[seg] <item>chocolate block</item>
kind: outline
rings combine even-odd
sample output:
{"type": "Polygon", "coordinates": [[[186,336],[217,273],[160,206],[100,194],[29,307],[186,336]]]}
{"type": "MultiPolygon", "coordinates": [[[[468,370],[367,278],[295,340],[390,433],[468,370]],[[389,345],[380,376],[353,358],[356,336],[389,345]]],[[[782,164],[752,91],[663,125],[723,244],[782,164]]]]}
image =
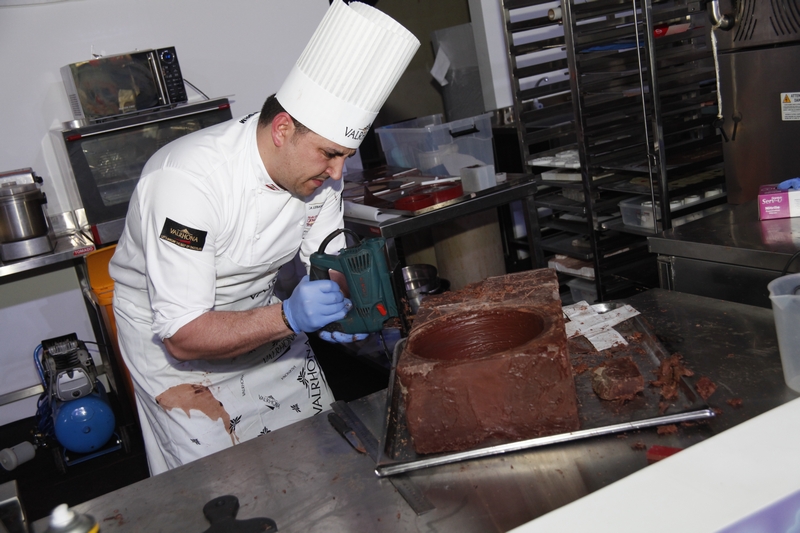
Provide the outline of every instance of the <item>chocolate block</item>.
{"type": "Polygon", "coordinates": [[[616,401],[627,401],[631,400],[644,389],[644,379],[636,363],[629,357],[622,357],[605,362],[592,371],[592,387],[596,394],[603,400],[616,401]]]}
{"type": "Polygon", "coordinates": [[[556,275],[553,269],[541,269],[491,278],[458,291],[427,297],[422,303],[396,368],[406,412],[406,421],[416,452],[420,454],[471,449],[481,445],[490,445],[573,431],[579,428],[576,393],[569,357],[556,275]]]}

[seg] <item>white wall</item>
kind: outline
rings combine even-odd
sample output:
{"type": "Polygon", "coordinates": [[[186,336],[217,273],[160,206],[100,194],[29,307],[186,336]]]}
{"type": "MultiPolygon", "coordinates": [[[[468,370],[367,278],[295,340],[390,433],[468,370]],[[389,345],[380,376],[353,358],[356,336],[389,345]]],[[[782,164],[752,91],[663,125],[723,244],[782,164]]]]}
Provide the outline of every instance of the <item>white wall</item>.
{"type": "MultiPolygon", "coordinates": [[[[329,0],[139,0],[132,2],[121,0],[68,0],[51,3],[0,7],[0,61],[2,76],[0,94],[0,171],[31,167],[45,179],[44,190],[48,197],[48,210],[51,215],[72,209],[60,183],[62,177],[53,156],[49,131],[72,119],[59,71],[66,64],[91,58],[93,54],[114,54],[140,49],[175,46],[184,77],[212,98],[231,95],[233,116],[259,110],[265,98],[277,90],[329,6],[329,0]]],[[[190,101],[203,98],[187,87],[190,101]]]]}
{"type": "MultiPolygon", "coordinates": [[[[328,0],[135,0],[75,0],[14,6],[5,5],[9,0],[0,1],[0,171],[30,167],[44,178],[50,216],[71,209],[53,153],[49,131],[72,119],[59,72],[61,66],[92,57],[92,53],[111,54],[156,47],[175,46],[184,77],[212,98],[231,95],[233,116],[259,110],[265,98],[277,90],[329,6],[328,0]]],[[[0,336],[4,343],[0,355],[0,395],[38,384],[32,352],[42,340],[74,332],[83,340],[95,340],[74,270],[70,269],[13,282],[0,277],[0,336]]],[[[0,407],[0,425],[36,414],[35,397],[0,407]]],[[[202,99],[188,87],[190,100],[202,99]]]]}
{"type": "MultiPolygon", "coordinates": [[[[34,349],[44,340],[76,332],[79,339],[89,343],[93,343],[95,338],[74,267],[62,269],[11,283],[0,284],[0,335],[3,340],[0,350],[0,394],[8,394],[41,384],[34,360],[34,349]]],[[[0,425],[36,415],[36,396],[0,406],[0,425]]],[[[86,344],[97,365],[102,362],[96,345],[86,344]]]]}

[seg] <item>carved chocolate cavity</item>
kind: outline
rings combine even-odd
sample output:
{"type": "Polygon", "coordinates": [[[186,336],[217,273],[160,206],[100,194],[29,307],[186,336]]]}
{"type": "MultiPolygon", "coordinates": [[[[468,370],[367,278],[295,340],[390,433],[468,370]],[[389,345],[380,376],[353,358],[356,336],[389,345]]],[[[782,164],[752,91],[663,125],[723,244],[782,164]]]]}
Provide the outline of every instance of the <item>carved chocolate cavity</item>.
{"type": "Polygon", "coordinates": [[[419,357],[432,360],[453,360],[483,357],[515,348],[531,341],[541,334],[543,329],[543,318],[534,312],[517,309],[492,309],[488,310],[450,315],[445,319],[433,320],[415,332],[409,343],[408,349],[419,357]]]}
{"type": "Polygon", "coordinates": [[[576,392],[567,346],[556,274],[551,268],[491,278],[460,290],[426,298],[422,303],[396,368],[406,415],[406,422],[416,453],[423,454],[471,449],[476,447],[572,431],[579,429],[576,392]]]}

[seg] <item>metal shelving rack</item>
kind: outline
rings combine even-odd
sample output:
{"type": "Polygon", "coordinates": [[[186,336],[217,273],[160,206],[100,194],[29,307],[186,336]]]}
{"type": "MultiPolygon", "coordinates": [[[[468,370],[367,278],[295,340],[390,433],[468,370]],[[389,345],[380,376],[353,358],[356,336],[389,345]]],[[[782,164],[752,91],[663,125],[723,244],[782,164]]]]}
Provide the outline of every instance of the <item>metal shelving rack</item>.
{"type": "Polygon", "coordinates": [[[572,145],[575,141],[575,129],[568,71],[569,67],[563,29],[559,21],[548,18],[548,11],[560,4],[551,0],[502,0],[507,48],[514,103],[513,107],[514,123],[517,129],[525,170],[531,169],[527,163],[536,153],[553,148],[572,145]],[[559,72],[565,75],[552,75],[559,72]]]}
{"type": "MultiPolygon", "coordinates": [[[[554,214],[540,221],[540,246],[546,253],[561,254],[592,264],[597,300],[622,297],[641,288],[657,285],[655,258],[648,252],[646,236],[669,228],[725,200],[724,195],[676,208],[680,198],[723,182],[721,141],[716,131],[716,89],[713,57],[707,44],[709,27],[704,12],[697,11],[696,2],[681,0],[563,0],[559,3],[535,1],[505,0],[504,5],[510,65],[513,79],[515,117],[527,171],[543,175],[535,204],[551,209],[554,214]],[[552,110],[543,92],[525,88],[522,80],[533,71],[518,65],[537,43],[519,44],[516,33],[545,25],[541,17],[515,23],[514,10],[535,9],[544,5],[556,6],[560,10],[546,20],[562,27],[566,63],[570,71],[569,96],[551,93],[552,110]],[[642,194],[652,203],[651,220],[661,220],[650,228],[622,225],[618,202],[642,194]],[[551,157],[567,150],[577,152],[576,167],[567,180],[547,179],[551,157]],[[572,115],[570,121],[562,118],[566,103],[572,115]],[[531,105],[534,98],[542,105],[531,105]]],[[[538,42],[539,47],[558,45],[555,41],[538,42]]]]}

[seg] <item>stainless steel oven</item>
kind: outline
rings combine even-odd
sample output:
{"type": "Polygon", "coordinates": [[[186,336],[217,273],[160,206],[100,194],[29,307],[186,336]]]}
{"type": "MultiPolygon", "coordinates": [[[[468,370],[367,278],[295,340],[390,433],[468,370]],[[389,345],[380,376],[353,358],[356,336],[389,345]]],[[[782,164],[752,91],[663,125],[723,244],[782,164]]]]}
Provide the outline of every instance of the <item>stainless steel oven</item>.
{"type": "Polygon", "coordinates": [[[70,171],[74,180],[89,225],[96,244],[108,244],[118,240],[122,232],[129,201],[145,164],[152,154],[171,141],[189,133],[232,119],[229,100],[222,98],[177,107],[148,114],[78,128],[61,130],[59,136],[66,153],[70,171]]]}

